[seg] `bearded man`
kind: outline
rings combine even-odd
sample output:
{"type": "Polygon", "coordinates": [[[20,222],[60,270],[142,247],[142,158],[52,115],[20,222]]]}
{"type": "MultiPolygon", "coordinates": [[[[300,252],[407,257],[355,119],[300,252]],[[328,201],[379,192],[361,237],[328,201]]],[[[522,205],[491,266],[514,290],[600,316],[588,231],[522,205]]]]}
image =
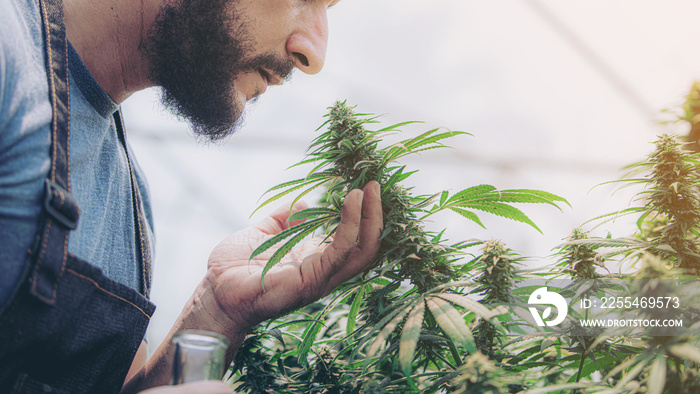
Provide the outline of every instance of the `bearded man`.
{"type": "MultiPolygon", "coordinates": [[[[327,246],[313,240],[299,247],[298,262],[290,258],[267,273],[263,289],[260,278],[265,261],[249,261],[251,251],[264,240],[288,227],[289,214],[305,206],[282,207],[257,225],[237,232],[219,244],[210,254],[208,270],[163,343],[147,361],[144,333],[155,306],[147,300],[151,281],[152,219],[146,182],[129,150],[118,106],[134,92],[153,86],[161,86],[165,105],[190,123],[195,133],[216,142],[236,131],[247,102],[287,79],[295,68],[313,75],[323,67],[327,40],[327,10],[336,0],[64,0],[11,0],[0,3],[0,271],[0,392],[136,392],[169,383],[174,354],[171,336],[183,329],[209,330],[223,335],[231,341],[226,355],[230,361],[251,326],[317,300],[369,266],[377,253],[382,224],[380,193],[376,181],[348,194],[335,237],[327,246]]],[[[158,392],[229,392],[223,383],[204,382],[173,388],[154,388],[158,392]]]]}

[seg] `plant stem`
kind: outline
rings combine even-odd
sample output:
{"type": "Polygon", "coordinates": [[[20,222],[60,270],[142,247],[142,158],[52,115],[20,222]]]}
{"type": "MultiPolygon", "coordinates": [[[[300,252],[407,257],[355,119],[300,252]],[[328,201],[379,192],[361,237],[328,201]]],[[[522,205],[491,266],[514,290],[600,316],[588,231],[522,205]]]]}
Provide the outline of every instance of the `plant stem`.
{"type": "MultiPolygon", "coordinates": [[[[450,341],[448,341],[448,346],[453,357],[455,361],[456,366],[460,366],[463,362],[460,357],[459,353],[454,344],[454,342],[450,341]]],[[[452,368],[455,369],[455,367],[452,368]]]]}
{"type": "Polygon", "coordinates": [[[576,381],[577,384],[579,382],[581,377],[582,371],[584,365],[585,357],[586,352],[585,351],[582,353],[581,360],[579,365],[576,381]]]}
{"type": "MultiPolygon", "coordinates": [[[[453,370],[457,368],[444,357],[438,353],[433,353],[434,355],[440,359],[453,370]]],[[[435,364],[439,369],[439,367],[435,361],[432,362],[435,364]]],[[[432,356],[431,359],[432,361],[432,356]]]]}
{"type": "MultiPolygon", "coordinates": [[[[576,382],[577,383],[579,382],[582,374],[582,371],[584,364],[586,354],[589,350],[589,348],[586,348],[582,353],[577,375],[576,382]]],[[[587,320],[588,316],[588,309],[586,309],[584,318],[587,320]]]]}

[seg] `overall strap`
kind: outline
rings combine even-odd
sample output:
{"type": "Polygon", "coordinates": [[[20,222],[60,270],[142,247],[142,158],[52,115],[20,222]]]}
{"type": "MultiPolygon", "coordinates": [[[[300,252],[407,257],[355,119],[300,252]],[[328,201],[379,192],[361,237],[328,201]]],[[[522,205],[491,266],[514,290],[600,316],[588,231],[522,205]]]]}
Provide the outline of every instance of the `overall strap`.
{"type": "MultiPolygon", "coordinates": [[[[77,227],[80,211],[78,203],[70,194],[70,110],[68,60],[62,0],[39,0],[44,33],[46,56],[46,65],[49,89],[49,98],[52,109],[52,120],[50,125],[51,143],[51,165],[45,184],[42,219],[32,252],[33,268],[30,279],[31,283],[31,293],[40,300],[51,305],[55,303],[56,289],[64,272],[67,255],[69,232],[77,227]]],[[[130,173],[137,249],[140,256],[142,269],[142,283],[144,295],[148,298],[150,292],[151,276],[151,257],[147,227],[138,185],[127,146],[120,113],[114,113],[115,125],[126,154],[130,173]]]]}
{"type": "Polygon", "coordinates": [[[140,191],[136,177],[132,159],[126,141],[126,135],[120,109],[113,115],[119,139],[126,153],[130,173],[132,194],[132,201],[136,234],[136,245],[141,258],[143,295],[149,299],[151,282],[151,252],[147,228],[148,224],[146,223],[140,191]]]}
{"type": "Polygon", "coordinates": [[[39,0],[45,43],[46,65],[49,90],[49,98],[52,110],[52,120],[50,125],[51,143],[50,151],[51,163],[49,173],[45,182],[43,205],[44,211],[31,257],[34,261],[34,268],[31,274],[31,293],[40,300],[51,305],[55,303],[57,285],[63,276],[67,254],[69,232],[77,227],[80,209],[76,201],[70,194],[70,162],[69,158],[70,120],[70,112],[67,46],[63,14],[62,0],[39,0]]]}

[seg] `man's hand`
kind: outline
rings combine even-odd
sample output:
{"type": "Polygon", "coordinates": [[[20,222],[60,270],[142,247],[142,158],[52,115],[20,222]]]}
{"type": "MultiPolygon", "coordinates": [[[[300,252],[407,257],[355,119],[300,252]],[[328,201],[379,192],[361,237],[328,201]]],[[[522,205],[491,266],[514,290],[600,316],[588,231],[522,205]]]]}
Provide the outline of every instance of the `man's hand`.
{"type": "MultiPolygon", "coordinates": [[[[123,388],[122,393],[134,393],[148,388],[167,384],[170,379],[174,354],[172,339],[176,332],[185,329],[200,329],[214,331],[226,336],[231,340],[227,358],[232,358],[243,340],[246,332],[257,323],[273,318],[312,302],[328,294],[340,284],[360,273],[372,263],[379,249],[383,220],[379,186],[377,182],[370,182],[361,190],[353,190],[347,196],[341,211],[341,219],[332,242],[324,245],[319,243],[323,238],[310,240],[297,246],[277,265],[267,272],[264,278],[265,292],[261,285],[261,273],[273,251],[269,250],[249,262],[250,255],[262,242],[286,228],[290,212],[289,207],[280,209],[257,225],[234,234],[219,244],[210,255],[208,272],[184,308],[168,335],[145,366],[123,388]]],[[[305,204],[297,204],[293,210],[303,209],[305,204]]]]}
{"type": "MultiPolygon", "coordinates": [[[[249,261],[250,255],[261,243],[288,227],[286,222],[290,215],[289,206],[279,209],[257,225],[234,234],[219,244],[211,253],[207,278],[214,291],[214,295],[224,315],[230,319],[230,324],[240,330],[245,330],[262,321],[273,318],[310,303],[328,294],[340,284],[362,272],[374,259],[379,249],[383,221],[379,185],[374,181],[367,184],[363,190],[353,190],[347,196],[341,211],[341,219],[331,244],[319,244],[323,238],[315,238],[298,245],[278,264],[267,272],[264,278],[264,292],[261,283],[261,273],[274,249],[269,250],[249,261]]],[[[292,211],[304,209],[306,204],[297,204],[292,211]]]]}

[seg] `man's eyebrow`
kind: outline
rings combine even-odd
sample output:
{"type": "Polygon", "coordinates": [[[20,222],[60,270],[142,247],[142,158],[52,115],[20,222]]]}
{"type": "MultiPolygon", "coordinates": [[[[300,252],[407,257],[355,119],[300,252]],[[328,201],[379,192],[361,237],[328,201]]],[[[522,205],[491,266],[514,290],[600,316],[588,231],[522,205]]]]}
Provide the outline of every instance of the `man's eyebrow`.
{"type": "Polygon", "coordinates": [[[334,6],[340,2],[340,0],[333,0],[328,6],[327,8],[330,8],[334,6]]]}

